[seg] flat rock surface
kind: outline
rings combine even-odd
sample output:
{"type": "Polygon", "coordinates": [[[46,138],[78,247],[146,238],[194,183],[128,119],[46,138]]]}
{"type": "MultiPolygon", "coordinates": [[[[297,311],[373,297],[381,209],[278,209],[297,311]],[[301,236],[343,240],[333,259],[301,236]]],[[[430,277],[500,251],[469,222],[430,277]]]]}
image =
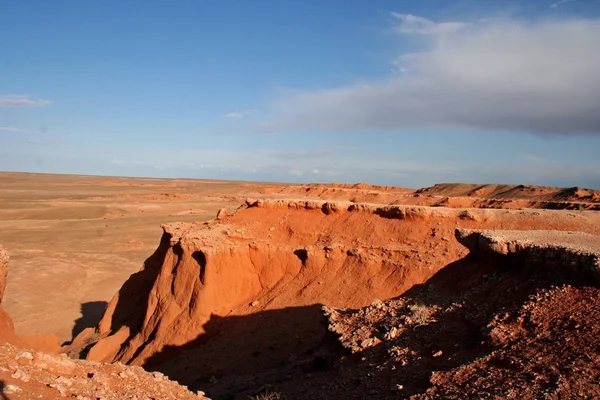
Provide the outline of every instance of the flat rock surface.
{"type": "Polygon", "coordinates": [[[467,237],[471,235],[476,235],[485,239],[490,243],[511,243],[516,244],[523,248],[527,247],[562,248],[581,253],[600,255],[600,236],[580,232],[548,230],[530,230],[526,231],[518,230],[483,230],[461,229],[457,233],[457,238],[467,237]]]}

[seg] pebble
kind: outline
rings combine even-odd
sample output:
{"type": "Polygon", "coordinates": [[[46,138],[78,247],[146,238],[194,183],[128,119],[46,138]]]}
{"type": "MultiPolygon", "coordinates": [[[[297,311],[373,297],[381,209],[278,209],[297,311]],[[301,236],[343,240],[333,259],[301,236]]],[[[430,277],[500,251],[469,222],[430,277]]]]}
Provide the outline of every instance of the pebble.
{"type": "Polygon", "coordinates": [[[24,371],[22,369],[18,369],[10,376],[13,378],[18,379],[24,382],[29,382],[30,378],[28,374],[24,371]]]}
{"type": "Polygon", "coordinates": [[[24,358],[29,360],[33,360],[33,354],[30,352],[23,352],[19,354],[15,357],[15,360],[20,360],[18,359],[24,358]]]}
{"type": "Polygon", "coordinates": [[[57,383],[64,385],[69,387],[73,385],[73,381],[71,379],[61,376],[59,376],[56,380],[57,383]]]}
{"type": "Polygon", "coordinates": [[[156,371],[152,372],[152,376],[156,379],[159,380],[165,380],[167,379],[165,375],[160,372],[156,371]]]}
{"type": "Polygon", "coordinates": [[[49,387],[57,389],[62,397],[66,397],[67,393],[67,391],[65,387],[59,384],[54,383],[48,385],[49,387]]]}
{"type": "Polygon", "coordinates": [[[19,386],[11,384],[9,384],[4,387],[3,392],[5,394],[11,394],[19,392],[23,391],[22,390],[19,386]]]}

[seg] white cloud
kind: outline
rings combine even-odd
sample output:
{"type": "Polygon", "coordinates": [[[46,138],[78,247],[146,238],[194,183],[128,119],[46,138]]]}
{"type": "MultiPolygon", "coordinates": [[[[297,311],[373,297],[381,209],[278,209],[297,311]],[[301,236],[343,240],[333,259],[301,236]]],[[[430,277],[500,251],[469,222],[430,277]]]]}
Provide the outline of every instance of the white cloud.
{"type": "Polygon", "coordinates": [[[392,16],[398,20],[399,22],[395,29],[397,31],[403,34],[439,35],[455,33],[465,28],[468,24],[461,22],[445,22],[437,23],[422,17],[410,14],[392,13],[392,16]]]}
{"type": "Polygon", "coordinates": [[[240,119],[252,114],[256,112],[258,110],[246,110],[244,111],[236,111],[225,114],[225,118],[234,119],[240,119]]]}
{"type": "Polygon", "coordinates": [[[557,8],[563,4],[573,2],[578,0],[558,0],[550,5],[550,8],[557,8]]]}
{"type": "Polygon", "coordinates": [[[5,132],[23,134],[39,134],[40,132],[41,131],[17,128],[11,127],[0,127],[0,132],[5,132]]]}
{"type": "Polygon", "coordinates": [[[399,32],[426,34],[428,45],[422,52],[398,55],[397,63],[408,72],[377,82],[313,91],[293,93],[273,101],[268,129],[279,132],[287,130],[397,130],[413,128],[467,128],[479,130],[508,130],[538,133],[600,133],[600,53],[597,48],[600,35],[600,20],[572,20],[529,23],[511,20],[489,20],[471,24],[437,24],[422,18],[412,16],[401,21],[399,32]]]}
{"type": "Polygon", "coordinates": [[[226,118],[234,119],[237,119],[242,118],[244,114],[240,112],[232,112],[225,115],[226,118]]]}
{"type": "Polygon", "coordinates": [[[50,101],[30,96],[24,95],[0,95],[0,108],[13,108],[32,107],[36,107],[43,106],[53,103],[50,101]]]}

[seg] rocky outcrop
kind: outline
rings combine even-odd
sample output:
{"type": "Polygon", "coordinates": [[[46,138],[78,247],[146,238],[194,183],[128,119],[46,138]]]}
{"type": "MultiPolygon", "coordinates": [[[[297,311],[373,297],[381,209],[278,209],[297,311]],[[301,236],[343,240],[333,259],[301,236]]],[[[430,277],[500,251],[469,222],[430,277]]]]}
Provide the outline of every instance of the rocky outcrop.
{"type": "Polygon", "coordinates": [[[365,307],[375,299],[393,298],[429,280],[436,274],[462,259],[469,252],[453,238],[456,228],[496,228],[513,229],[550,228],[563,230],[582,229],[592,233],[600,233],[600,229],[587,214],[530,210],[454,209],[312,200],[249,199],[234,213],[209,222],[165,225],[159,248],[146,262],[143,269],[131,276],[111,301],[95,332],[87,332],[88,339],[75,341],[92,343],[86,358],[106,362],[117,361],[159,370],[182,383],[224,397],[250,389],[239,382],[267,383],[273,370],[285,365],[292,369],[315,361],[315,352],[326,338],[319,305],[327,305],[333,309],[365,307]]]}
{"type": "Polygon", "coordinates": [[[600,236],[577,232],[546,231],[486,230],[456,229],[456,239],[473,253],[479,253],[518,257],[526,264],[542,264],[547,267],[577,269],[592,273],[600,279],[600,236]]]}
{"type": "Polygon", "coordinates": [[[134,399],[177,399],[181,400],[204,399],[203,393],[193,393],[159,373],[149,373],[138,367],[115,364],[93,363],[88,361],[68,359],[65,355],[49,354],[15,346],[7,343],[0,343],[0,379],[2,383],[2,393],[12,400],[27,400],[35,398],[50,399],[74,398],[81,399],[113,399],[117,400],[134,399]]]}
{"type": "MultiPolygon", "coordinates": [[[[341,398],[353,398],[355,392],[369,393],[371,397],[384,399],[401,398],[421,399],[448,398],[515,398],[519,399],[597,397],[600,391],[595,383],[600,376],[597,362],[600,358],[597,337],[600,332],[600,278],[598,272],[600,249],[600,236],[574,232],[457,229],[456,238],[471,251],[469,255],[447,266],[426,282],[393,299],[378,301],[358,310],[324,308],[329,330],[349,352],[360,354],[360,361],[340,361],[340,368],[311,385],[319,389],[302,393],[305,397],[322,398],[320,392],[334,392],[341,398]]],[[[288,398],[300,398],[297,388],[307,384],[308,380],[280,386],[288,398]]]]}
{"type": "MultiPolygon", "coordinates": [[[[193,393],[184,387],[157,372],[151,373],[144,371],[141,367],[126,366],[122,364],[109,364],[70,359],[65,355],[51,354],[34,350],[27,341],[15,335],[12,321],[9,315],[0,308],[0,391],[4,398],[15,400],[28,400],[33,398],[54,399],[71,398],[90,399],[108,398],[118,400],[145,398],[190,400],[195,399],[207,399],[202,392],[193,393]]],[[[0,245],[0,294],[2,294],[6,284],[9,256],[0,245]]]]}
{"type": "Polygon", "coordinates": [[[271,195],[276,194],[288,197],[315,198],[326,200],[346,200],[351,199],[355,202],[366,202],[459,208],[469,207],[476,208],[509,209],[529,208],[544,209],[600,210],[600,191],[591,189],[573,188],[565,188],[524,185],[477,184],[448,183],[415,190],[397,187],[385,187],[359,184],[355,185],[319,184],[276,186],[263,188],[263,193],[271,195]]]}
{"type": "Polygon", "coordinates": [[[433,220],[422,224],[424,218],[435,218],[437,211],[406,208],[304,201],[257,201],[248,201],[247,206],[233,215],[203,224],[178,224],[165,226],[159,249],[148,261],[144,269],[132,277],[110,303],[98,327],[99,341],[89,350],[88,359],[144,364],[166,346],[182,346],[203,337],[205,342],[210,335],[206,327],[211,318],[251,314],[262,311],[319,303],[340,306],[362,307],[376,297],[386,298],[397,295],[417,283],[421,283],[446,264],[448,258],[457,257],[458,245],[440,239],[445,234],[451,234],[451,227],[433,220]],[[397,218],[406,221],[399,225],[397,218]]]}

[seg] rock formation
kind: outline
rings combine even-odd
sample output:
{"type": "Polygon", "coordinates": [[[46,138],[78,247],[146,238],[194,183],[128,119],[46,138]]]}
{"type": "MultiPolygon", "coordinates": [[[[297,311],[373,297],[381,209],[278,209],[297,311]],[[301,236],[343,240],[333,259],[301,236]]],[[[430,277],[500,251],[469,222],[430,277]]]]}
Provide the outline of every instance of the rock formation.
{"type": "MultiPolygon", "coordinates": [[[[2,398],[14,400],[27,400],[35,398],[50,399],[61,399],[67,397],[85,400],[104,398],[117,400],[150,398],[161,399],[204,399],[203,393],[193,393],[159,373],[149,373],[138,367],[113,364],[96,363],[80,360],[71,360],[66,355],[50,354],[35,350],[25,341],[15,335],[11,318],[0,307],[0,391],[2,398]]],[[[9,256],[0,245],[0,295],[6,284],[9,256]]]]}
{"type": "Polygon", "coordinates": [[[477,208],[512,209],[526,208],[547,209],[600,210],[600,191],[592,189],[585,189],[576,187],[566,188],[526,185],[477,184],[457,183],[447,183],[414,190],[399,187],[379,186],[360,184],[353,185],[343,184],[318,184],[275,186],[264,188],[263,192],[271,196],[277,195],[317,198],[325,200],[334,200],[351,199],[355,202],[369,202],[393,204],[414,205],[460,208],[468,207],[477,208]]]}
{"type": "MultiPolygon", "coordinates": [[[[206,223],[166,225],[158,250],[147,260],[143,269],[131,277],[110,303],[98,327],[87,356],[89,360],[130,363],[161,371],[186,385],[208,391],[212,397],[247,396],[255,388],[286,376],[295,377],[330,364],[327,354],[336,353],[325,344],[329,341],[320,308],[326,304],[330,330],[341,336],[342,345],[358,352],[381,348],[387,334],[389,340],[399,337],[402,330],[372,326],[383,331],[370,336],[370,311],[349,337],[353,344],[345,346],[344,320],[353,316],[344,309],[368,306],[380,310],[389,309],[388,303],[376,301],[418,291],[421,283],[433,290],[440,275],[447,277],[437,295],[452,293],[450,271],[462,280],[454,286],[460,287],[490,271],[496,261],[479,261],[453,238],[455,228],[529,229],[533,227],[567,231],[576,227],[595,234],[600,233],[600,228],[584,214],[527,210],[456,209],[318,201],[268,200],[250,200],[234,214],[206,223]],[[470,270],[474,276],[464,276],[470,270]]],[[[433,320],[441,308],[398,300],[410,313],[405,322],[408,330],[419,330],[433,320]]],[[[482,233],[459,231],[458,236],[464,243],[483,243],[482,233]]],[[[296,388],[287,388],[286,396],[295,394],[296,388]]],[[[431,369],[421,368],[422,373],[431,373],[431,369]]]]}

